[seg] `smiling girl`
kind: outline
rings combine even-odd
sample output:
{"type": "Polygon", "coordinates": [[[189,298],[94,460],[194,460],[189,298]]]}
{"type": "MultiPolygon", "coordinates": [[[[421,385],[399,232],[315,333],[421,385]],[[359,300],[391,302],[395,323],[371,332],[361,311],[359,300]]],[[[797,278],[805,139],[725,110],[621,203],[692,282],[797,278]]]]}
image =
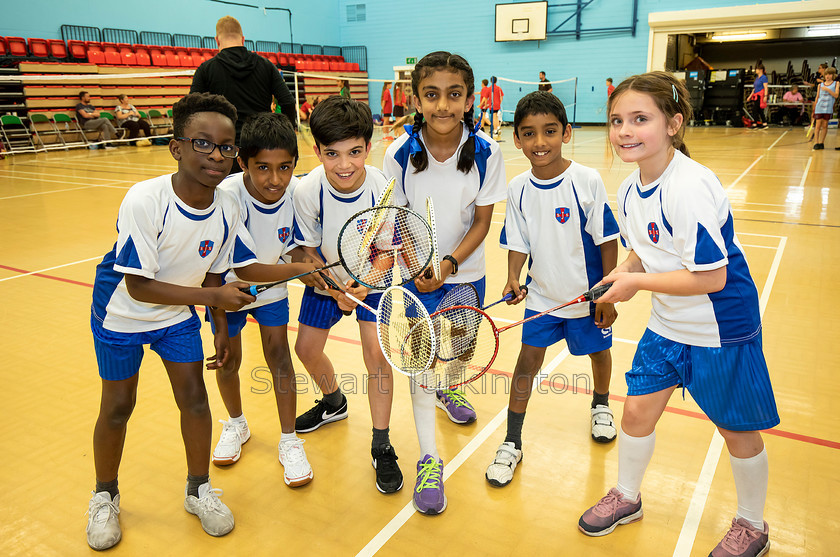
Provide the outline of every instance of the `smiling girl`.
{"type": "Polygon", "coordinates": [[[727,443],[739,503],[729,531],[711,553],[712,557],[764,555],[769,547],[769,528],[763,517],[768,481],[768,458],[759,430],[773,427],[780,422],[763,352],[758,294],[734,229],[730,204],[718,178],[709,169],[690,159],[683,139],[685,122],[692,116],[685,86],[666,72],[653,72],[628,78],[615,89],[608,102],[610,142],[623,162],[635,162],[639,168],[620,185],[617,198],[621,239],[630,255],[603,280],[614,285],[597,303],[627,301],[640,290],[652,291],[652,314],[626,377],[628,388],[619,437],[618,483],[579,519],[579,530],[590,536],[608,535],[616,526],[642,519],[641,484],[654,450],[656,425],[676,387],[687,389],[727,443]]]}
{"type": "MultiPolygon", "coordinates": [[[[472,282],[483,301],[485,286],[484,239],[490,227],[494,204],[506,198],[504,162],[498,144],[483,132],[474,130],[473,122],[474,78],[471,67],[462,56],[439,51],[428,54],[417,63],[411,76],[416,112],[413,126],[405,126],[407,133],[399,137],[386,151],[383,168],[386,176],[397,178],[393,203],[424,212],[426,198],[431,197],[435,206],[439,252],[442,256],[439,278],[422,276],[407,287],[415,292],[428,311],[434,312],[444,295],[460,283],[472,282]]],[[[476,419],[475,411],[461,393],[452,390],[431,392],[416,387],[412,392],[415,420],[423,456],[419,463],[414,502],[420,513],[435,514],[442,511],[446,504],[443,494],[443,463],[438,454],[433,431],[425,425],[434,422],[434,404],[443,408],[454,423],[469,423],[476,419]]]]}

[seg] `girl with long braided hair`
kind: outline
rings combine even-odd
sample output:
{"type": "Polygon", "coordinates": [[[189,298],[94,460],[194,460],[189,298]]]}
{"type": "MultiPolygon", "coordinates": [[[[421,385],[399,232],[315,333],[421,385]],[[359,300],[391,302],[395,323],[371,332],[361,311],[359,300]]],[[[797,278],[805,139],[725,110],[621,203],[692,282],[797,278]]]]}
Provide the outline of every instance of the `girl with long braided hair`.
{"type": "MultiPolygon", "coordinates": [[[[484,239],[490,227],[494,203],[506,199],[506,179],[503,159],[498,144],[482,131],[477,131],[473,121],[474,85],[473,71],[467,61],[460,55],[439,51],[428,54],[417,63],[411,76],[416,112],[413,125],[386,150],[383,169],[387,177],[395,176],[394,204],[405,205],[424,214],[427,197],[431,197],[435,208],[440,264],[440,277],[428,272],[406,286],[415,293],[430,312],[434,312],[445,294],[462,283],[472,283],[483,303],[485,287],[484,239]]],[[[452,390],[434,391],[413,386],[412,394],[415,422],[423,456],[418,464],[418,474],[414,497],[415,509],[426,514],[437,514],[445,508],[446,500],[443,494],[443,463],[438,453],[434,433],[434,405],[443,409],[453,422],[462,424],[476,421],[475,411],[460,392],[452,390]]]]}

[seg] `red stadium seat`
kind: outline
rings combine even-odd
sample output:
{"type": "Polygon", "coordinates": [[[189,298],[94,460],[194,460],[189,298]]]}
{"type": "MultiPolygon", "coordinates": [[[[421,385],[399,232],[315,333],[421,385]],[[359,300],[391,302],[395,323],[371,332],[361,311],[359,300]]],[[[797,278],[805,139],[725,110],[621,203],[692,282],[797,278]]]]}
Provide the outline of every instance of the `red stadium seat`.
{"type": "Polygon", "coordinates": [[[133,66],[138,64],[137,58],[135,53],[130,51],[122,51],[120,55],[123,64],[133,66]]]}
{"type": "Polygon", "coordinates": [[[289,62],[288,58],[284,55],[280,55],[278,58],[279,62],[279,65],[284,66],[288,66],[289,62]]]}
{"type": "Polygon", "coordinates": [[[357,63],[350,63],[350,70],[352,71],[356,71],[356,72],[360,71],[359,64],[357,63]]]}
{"type": "Polygon", "coordinates": [[[151,59],[152,64],[155,66],[167,66],[167,60],[162,48],[157,46],[149,46],[149,52],[151,59]]]}
{"type": "Polygon", "coordinates": [[[70,55],[70,57],[76,60],[87,60],[87,56],[84,41],[70,40],[67,44],[70,55]]]}
{"type": "Polygon", "coordinates": [[[45,39],[35,38],[29,38],[29,49],[31,56],[38,58],[49,58],[49,49],[47,41],[45,39]]]}
{"type": "Polygon", "coordinates": [[[149,52],[148,47],[144,45],[133,45],[135,53],[137,65],[146,66],[150,66],[152,62],[149,52]]]}
{"type": "Polygon", "coordinates": [[[329,63],[329,70],[332,71],[340,71],[340,67],[338,62],[332,61],[330,62],[329,63]]]}
{"type": "Polygon", "coordinates": [[[277,55],[278,54],[269,52],[268,54],[267,52],[267,57],[276,67],[279,63],[279,60],[277,55]]]}
{"type": "Polygon", "coordinates": [[[26,41],[20,37],[6,37],[6,41],[9,49],[9,54],[12,56],[26,57],[28,54],[26,45],[26,41]]]}
{"type": "Polygon", "coordinates": [[[193,61],[191,56],[186,48],[180,47],[176,47],[175,52],[179,59],[181,67],[193,67],[193,61]]]}
{"type": "Polygon", "coordinates": [[[87,42],[85,43],[87,54],[88,61],[94,64],[105,64],[106,62],[105,54],[98,42],[87,42]]]}
{"type": "Polygon", "coordinates": [[[181,67],[181,63],[180,58],[172,47],[162,47],[163,53],[166,59],[166,65],[172,67],[181,67]]]}
{"type": "Polygon", "coordinates": [[[6,56],[8,53],[8,47],[6,43],[6,41],[4,37],[0,37],[0,56],[6,56]]]}
{"type": "Polygon", "coordinates": [[[53,39],[48,41],[49,50],[51,56],[56,59],[62,60],[66,59],[68,55],[67,48],[63,40],[53,39]]]}
{"type": "Polygon", "coordinates": [[[190,56],[192,60],[192,65],[196,67],[200,66],[203,63],[204,59],[200,49],[194,48],[196,49],[189,49],[190,56]]]}

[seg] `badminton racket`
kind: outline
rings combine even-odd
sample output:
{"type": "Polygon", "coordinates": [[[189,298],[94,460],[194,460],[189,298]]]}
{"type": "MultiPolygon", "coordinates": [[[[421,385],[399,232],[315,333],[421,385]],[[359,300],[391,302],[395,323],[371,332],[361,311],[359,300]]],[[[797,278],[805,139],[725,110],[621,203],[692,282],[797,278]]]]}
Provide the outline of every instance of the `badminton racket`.
{"type": "Polygon", "coordinates": [[[607,283],[593,288],[575,299],[500,328],[495,323],[483,310],[469,306],[453,306],[430,316],[433,322],[438,358],[429,369],[415,375],[415,380],[427,388],[443,389],[459,386],[476,380],[488,370],[497,356],[499,347],[499,335],[505,331],[574,304],[594,301],[601,297],[610,287],[612,283],[607,283]]]}
{"type": "Polygon", "coordinates": [[[383,290],[392,285],[402,285],[416,278],[426,268],[431,257],[431,230],[422,215],[403,207],[386,206],[369,208],[352,215],[343,226],[338,236],[338,261],[326,265],[320,268],[279,281],[241,288],[244,292],[255,296],[269,288],[313,273],[320,272],[341,265],[354,280],[369,288],[383,290]],[[377,232],[372,234],[365,250],[358,250],[368,229],[368,223],[374,219],[380,221],[377,232]],[[392,281],[395,273],[406,280],[392,281]],[[395,265],[400,267],[398,273],[393,272],[395,265]]]}
{"type": "Polygon", "coordinates": [[[812,139],[814,131],[815,124],[815,120],[813,119],[812,119],[809,126],[806,130],[805,135],[806,133],[806,139],[810,141],[812,139]]]}

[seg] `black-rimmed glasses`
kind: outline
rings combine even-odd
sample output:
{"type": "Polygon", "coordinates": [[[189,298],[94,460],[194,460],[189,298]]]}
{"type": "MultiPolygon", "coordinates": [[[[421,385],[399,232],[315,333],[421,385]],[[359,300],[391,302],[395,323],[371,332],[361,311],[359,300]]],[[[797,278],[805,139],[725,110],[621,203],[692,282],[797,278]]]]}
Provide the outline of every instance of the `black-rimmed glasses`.
{"type": "Polygon", "coordinates": [[[233,159],[238,156],[239,148],[238,146],[230,144],[217,144],[205,139],[198,138],[176,137],[176,140],[188,141],[191,142],[193,150],[199,153],[206,154],[210,154],[218,147],[221,155],[226,158],[233,159]]]}

